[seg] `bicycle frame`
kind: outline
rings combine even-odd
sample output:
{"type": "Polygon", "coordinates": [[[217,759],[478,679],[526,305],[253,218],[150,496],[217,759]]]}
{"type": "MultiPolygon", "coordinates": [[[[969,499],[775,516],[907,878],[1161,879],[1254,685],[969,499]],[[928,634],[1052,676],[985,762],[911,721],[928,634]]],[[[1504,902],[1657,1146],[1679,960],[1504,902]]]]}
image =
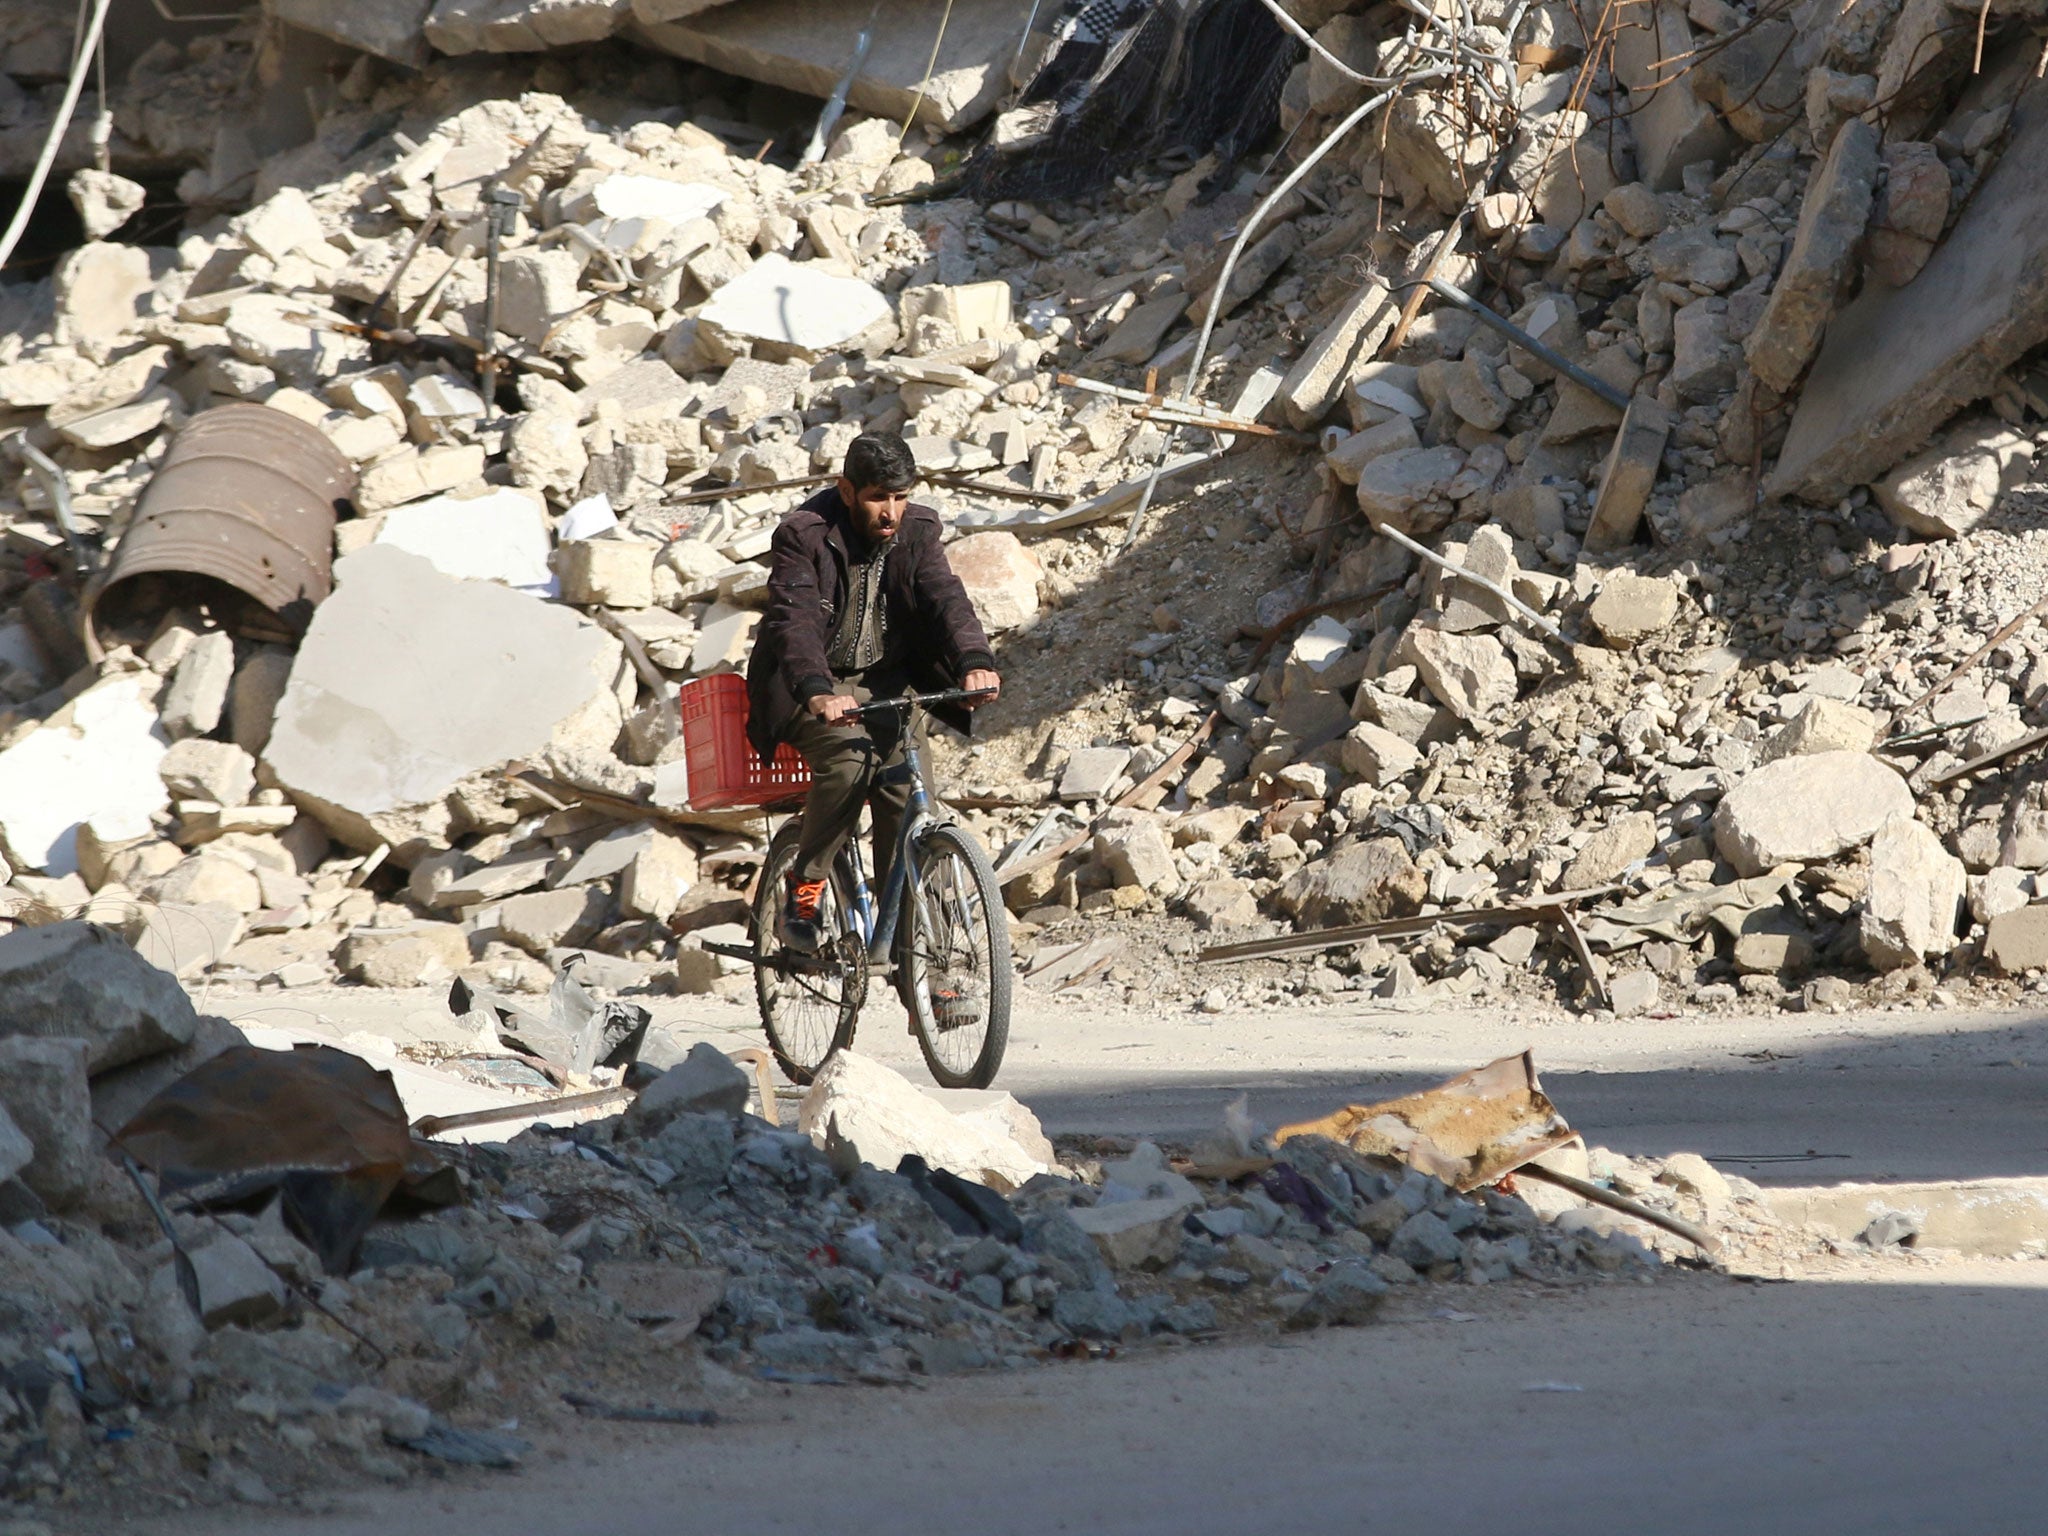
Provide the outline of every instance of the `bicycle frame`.
{"type": "Polygon", "coordinates": [[[885,962],[896,937],[904,896],[916,862],[916,838],[936,819],[925,783],[922,756],[911,733],[916,721],[914,714],[906,723],[905,763],[881,776],[876,782],[899,783],[907,778],[911,786],[909,800],[897,830],[888,877],[877,903],[871,891],[859,836],[849,837],[844,851],[850,859],[855,877],[851,915],[864,939],[871,963],[885,962]]]}

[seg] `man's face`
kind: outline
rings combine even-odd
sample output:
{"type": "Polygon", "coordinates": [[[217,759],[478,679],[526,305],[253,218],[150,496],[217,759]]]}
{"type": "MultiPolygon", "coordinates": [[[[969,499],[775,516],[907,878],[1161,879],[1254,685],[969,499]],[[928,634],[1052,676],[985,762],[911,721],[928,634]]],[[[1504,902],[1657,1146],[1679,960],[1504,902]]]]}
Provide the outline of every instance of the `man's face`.
{"type": "Polygon", "coordinates": [[[838,482],[839,493],[851,512],[855,524],[870,541],[885,541],[894,535],[906,515],[910,494],[908,489],[892,490],[880,487],[855,488],[843,475],[838,482]]]}

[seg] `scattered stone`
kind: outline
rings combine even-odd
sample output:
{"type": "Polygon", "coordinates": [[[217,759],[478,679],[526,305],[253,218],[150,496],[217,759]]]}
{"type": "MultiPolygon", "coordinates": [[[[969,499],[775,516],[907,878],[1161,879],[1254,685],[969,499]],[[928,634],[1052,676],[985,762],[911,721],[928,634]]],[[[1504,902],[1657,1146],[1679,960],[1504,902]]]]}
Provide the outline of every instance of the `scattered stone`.
{"type": "Polygon", "coordinates": [[[1612,648],[1628,649],[1669,627],[1678,614],[1679,594],[1675,585],[1668,579],[1638,576],[1617,570],[1606,577],[1589,610],[1589,618],[1612,648]]]}

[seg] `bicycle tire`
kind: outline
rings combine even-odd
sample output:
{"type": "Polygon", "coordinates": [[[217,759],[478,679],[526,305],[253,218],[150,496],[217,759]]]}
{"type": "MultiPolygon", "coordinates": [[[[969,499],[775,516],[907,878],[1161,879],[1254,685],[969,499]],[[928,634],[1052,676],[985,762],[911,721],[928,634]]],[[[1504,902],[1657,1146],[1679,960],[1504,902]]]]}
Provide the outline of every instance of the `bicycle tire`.
{"type": "MultiPolygon", "coordinates": [[[[906,883],[902,921],[907,937],[900,950],[899,985],[920,1050],[935,1080],[945,1088],[986,1088],[994,1081],[1006,1048],[1012,1001],[1012,964],[1006,912],[989,858],[972,834],[955,824],[941,823],[923,834],[917,854],[919,892],[906,883]],[[919,895],[931,895],[938,882],[937,870],[956,864],[963,868],[979,914],[982,939],[978,958],[986,972],[987,997],[979,1047],[963,1067],[945,1037],[967,1026],[960,1022],[947,1023],[933,1006],[928,965],[936,957],[927,947],[942,940],[924,931],[919,895]]],[[[955,890],[935,893],[941,896],[965,894],[955,890]]]]}
{"type": "MultiPolygon", "coordinates": [[[[756,1003],[770,1048],[784,1075],[797,1086],[808,1086],[832,1055],[851,1046],[868,981],[865,949],[855,932],[843,931],[833,937],[834,968],[821,972],[818,986],[811,988],[803,977],[786,974],[769,965],[755,965],[756,1003]]],[[[756,950],[764,959],[781,953],[778,924],[786,876],[795,861],[801,821],[792,819],[775,834],[764,857],[752,912],[756,950]]],[[[833,915],[846,910],[843,878],[836,864],[831,885],[833,915]]]]}

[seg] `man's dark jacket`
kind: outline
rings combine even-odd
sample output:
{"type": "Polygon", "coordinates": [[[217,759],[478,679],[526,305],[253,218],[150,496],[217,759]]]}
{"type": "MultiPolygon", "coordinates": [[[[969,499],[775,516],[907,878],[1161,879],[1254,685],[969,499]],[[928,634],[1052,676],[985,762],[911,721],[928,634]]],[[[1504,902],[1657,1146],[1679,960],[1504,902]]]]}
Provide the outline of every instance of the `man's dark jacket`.
{"type": "MultiPolygon", "coordinates": [[[[825,488],[783,519],[772,542],[768,607],[748,666],[749,739],[765,761],[811,697],[840,691],[827,660],[828,645],[850,588],[852,517],[834,485],[825,488]]],[[[925,691],[957,687],[967,671],[995,666],[989,643],[963,587],[944,556],[939,516],[931,507],[913,503],[886,547],[883,572],[888,661],[902,660],[914,689],[925,691]]],[[[934,716],[965,734],[970,726],[968,711],[941,705],[934,716]]]]}

